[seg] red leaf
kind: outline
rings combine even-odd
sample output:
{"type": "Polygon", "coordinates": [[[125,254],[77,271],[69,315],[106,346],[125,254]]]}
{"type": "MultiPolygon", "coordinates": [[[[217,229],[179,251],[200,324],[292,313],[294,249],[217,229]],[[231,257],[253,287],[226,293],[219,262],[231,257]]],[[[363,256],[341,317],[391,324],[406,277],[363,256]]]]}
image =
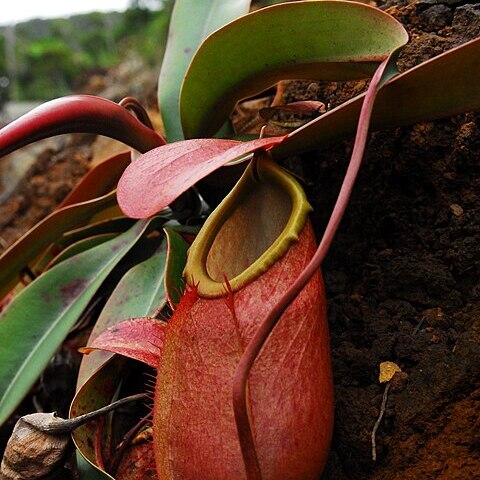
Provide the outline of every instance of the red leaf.
{"type": "Polygon", "coordinates": [[[103,98],[87,95],[71,95],[52,100],[41,105],[3,128],[0,140],[0,157],[38,140],[66,133],[94,133],[116,139],[142,152],[149,150],[165,143],[164,139],[152,129],[146,126],[129,113],[127,109],[113,102],[103,98]]]}
{"type": "Polygon", "coordinates": [[[87,347],[81,348],[80,352],[87,354],[97,349],[119,354],[145,363],[155,368],[158,367],[160,352],[162,348],[164,339],[166,323],[157,319],[151,318],[135,318],[126,320],[114,325],[103,332],[87,347]]]}
{"type": "Polygon", "coordinates": [[[243,143],[238,141],[219,139],[196,139],[177,142],[159,147],[146,153],[128,166],[118,184],[117,193],[118,203],[125,214],[134,218],[146,218],[156,213],[168,205],[180,195],[197,182],[222,166],[260,149],[268,149],[282,142],[285,137],[271,137],[243,143]]]}

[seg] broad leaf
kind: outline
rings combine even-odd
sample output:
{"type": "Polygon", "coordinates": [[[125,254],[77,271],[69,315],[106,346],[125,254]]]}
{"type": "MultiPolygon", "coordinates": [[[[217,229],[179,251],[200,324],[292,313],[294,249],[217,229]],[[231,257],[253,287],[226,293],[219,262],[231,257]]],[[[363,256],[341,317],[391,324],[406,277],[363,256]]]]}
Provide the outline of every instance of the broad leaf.
{"type": "Polygon", "coordinates": [[[132,147],[142,153],[165,143],[164,139],[153,130],[146,126],[129,113],[127,109],[113,102],[103,98],[86,95],[72,95],[52,100],[43,104],[4,127],[0,132],[0,156],[3,156],[17,149],[39,140],[57,135],[68,133],[94,133],[116,139],[132,147]]]}
{"type": "Polygon", "coordinates": [[[132,318],[120,322],[108,328],[99,335],[86,347],[80,349],[81,352],[88,355],[96,350],[104,350],[112,353],[116,353],[144,363],[154,368],[158,367],[161,349],[162,349],[165,332],[166,322],[153,318],[132,318]]]}
{"type": "Polygon", "coordinates": [[[46,267],[47,270],[52,268],[65,260],[99,245],[116,237],[116,234],[110,233],[106,233],[104,234],[98,235],[91,237],[86,238],[75,243],[71,245],[54,258],[46,267]]]}
{"type": "Polygon", "coordinates": [[[216,133],[233,109],[237,101],[261,92],[282,79],[304,79],[337,81],[357,79],[371,76],[380,63],[392,52],[406,43],[409,37],[403,26],[391,16],[379,10],[357,2],[328,1],[307,1],[283,4],[259,10],[233,21],[207,38],[195,55],[189,67],[181,90],[180,109],[185,138],[210,136],[216,133]]]}
{"type": "Polygon", "coordinates": [[[175,305],[178,304],[183,293],[184,289],[183,271],[185,267],[187,256],[187,252],[190,245],[174,228],[165,228],[164,230],[166,234],[168,245],[165,279],[165,284],[169,303],[173,309],[175,305]]]}
{"type": "Polygon", "coordinates": [[[76,454],[76,460],[79,480],[112,480],[112,477],[105,472],[94,466],[88,461],[85,458],[80,452],[77,447],[76,454]]]}
{"type": "Polygon", "coordinates": [[[206,176],[220,167],[260,149],[267,149],[281,142],[284,137],[272,137],[265,139],[259,139],[246,143],[231,140],[209,139],[188,140],[165,145],[149,152],[140,157],[127,168],[119,182],[117,190],[117,200],[124,213],[132,218],[146,218],[158,212],[175,200],[178,196],[206,176]]]}
{"type": "Polygon", "coordinates": [[[27,393],[71,328],[82,313],[98,289],[113,269],[144,233],[150,222],[137,222],[131,229],[116,238],[63,262],[39,277],[16,297],[0,317],[0,337],[2,341],[0,357],[0,425],[11,414],[27,393]]]}
{"type": "MultiPolygon", "coordinates": [[[[75,417],[92,411],[111,403],[115,393],[126,373],[127,360],[120,356],[115,356],[93,375],[88,380],[77,393],[72,403],[70,410],[70,417],[75,417]]],[[[102,425],[102,419],[96,419],[76,429],[72,434],[73,439],[78,450],[91,468],[83,464],[83,469],[86,475],[92,469],[96,470],[98,478],[114,479],[103,470],[101,463],[101,459],[98,459],[98,452],[101,451],[101,447],[98,443],[102,437],[101,433],[102,425]]],[[[90,480],[90,477],[84,476],[81,480],[90,480]]]]}
{"type": "Polygon", "coordinates": [[[54,241],[64,232],[83,224],[96,213],[116,204],[115,191],[101,197],[77,204],[64,207],[53,212],[37,224],[4,252],[0,257],[0,299],[17,283],[20,271],[31,262],[50,244],[54,241]]]}
{"type": "Polygon", "coordinates": [[[48,264],[63,250],[80,241],[93,236],[114,233],[122,233],[135,224],[135,220],[123,216],[119,217],[92,223],[88,225],[66,232],[52,244],[48,248],[34,265],[33,269],[35,273],[39,273],[43,271],[48,264]]]}
{"type": "MultiPolygon", "coordinates": [[[[129,270],[122,278],[109,298],[102,311],[91,333],[87,347],[89,347],[102,332],[125,319],[137,317],[152,317],[159,311],[166,301],[165,287],[164,282],[166,255],[166,246],[164,241],[153,256],[129,270]]],[[[107,352],[96,351],[83,358],[77,382],[78,389],[90,376],[97,369],[112,356],[107,352]]]]}
{"type": "Polygon", "coordinates": [[[133,225],[136,221],[124,216],[120,217],[112,218],[93,223],[65,232],[59,240],[54,244],[58,248],[65,248],[80,240],[96,235],[108,233],[120,233],[125,231],[133,225]]]}
{"type": "MultiPolygon", "coordinates": [[[[423,121],[428,121],[443,117],[480,109],[480,82],[478,81],[480,69],[480,39],[475,39],[423,63],[389,81],[378,94],[372,116],[371,125],[372,130],[391,128],[423,121]]],[[[272,149],[272,155],[277,158],[281,158],[313,149],[345,138],[354,133],[362,103],[365,95],[360,95],[291,133],[283,143],[272,149]]]]}
{"type": "Polygon", "coordinates": [[[201,42],[206,36],[230,21],[248,12],[250,0],[176,0],[170,22],[167,46],[163,60],[159,81],[159,87],[158,94],[161,113],[167,136],[168,142],[183,140],[183,135],[179,115],[179,93],[181,84],[190,61],[201,42]]]}

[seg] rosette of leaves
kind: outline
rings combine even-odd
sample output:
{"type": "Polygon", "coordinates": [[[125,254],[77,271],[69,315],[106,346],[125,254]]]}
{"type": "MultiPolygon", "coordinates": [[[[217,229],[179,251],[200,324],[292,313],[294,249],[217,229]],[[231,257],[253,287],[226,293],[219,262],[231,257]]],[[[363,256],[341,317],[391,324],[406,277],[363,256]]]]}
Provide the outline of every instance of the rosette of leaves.
{"type": "MultiPolygon", "coordinates": [[[[277,436],[259,436],[250,414],[254,404],[259,412],[266,408],[247,392],[247,383],[262,360],[262,348],[281,326],[282,316],[315,277],[341,221],[363,157],[368,131],[438,118],[480,108],[479,82],[480,40],[474,40],[399,75],[394,60],[409,38],[401,25],[386,13],[360,3],[337,1],[306,1],[283,3],[248,14],[248,1],[175,1],[168,44],[159,84],[159,101],[169,144],[153,130],[139,108],[134,108],[139,120],[126,113],[125,107],[92,97],[68,97],[46,104],[0,131],[0,153],[4,154],[36,140],[61,133],[84,131],[112,136],[144,154],[129,163],[129,153],[110,159],[91,172],[53,214],[38,224],[0,257],[2,295],[8,295],[0,323],[3,348],[0,352],[0,422],[12,414],[66,336],[100,296],[106,304],[101,312],[89,320],[95,324],[86,350],[95,350],[83,360],[72,415],[83,414],[115,399],[125,377],[125,357],[137,359],[158,370],[153,406],[153,443],[145,442],[148,418],[123,437],[127,428],[119,415],[80,427],[74,434],[83,478],[155,478],[155,470],[167,478],[277,478],[282,467],[286,478],[317,478],[328,448],[328,431],[320,449],[305,462],[287,463],[270,442],[277,436]],[[187,277],[188,291],[181,300],[184,282],[182,275],[192,234],[181,223],[197,213],[191,188],[221,167],[224,176],[232,164],[267,159],[267,163],[355,135],[355,145],[338,199],[319,245],[297,271],[279,280],[283,287],[273,303],[251,315],[258,316],[228,369],[202,358],[200,338],[178,334],[181,325],[193,326],[192,308],[200,308],[199,318],[206,318],[192,293],[197,288],[195,274],[187,277]],[[368,91],[285,135],[246,140],[229,137],[228,118],[236,103],[288,78],[323,80],[352,80],[371,77],[368,91]],[[227,425],[214,415],[196,437],[157,425],[168,411],[188,427],[188,415],[164,399],[177,398],[187,406],[197,392],[215,392],[215,383],[207,383],[220,374],[228,388],[219,395],[218,412],[231,408],[227,425]],[[196,447],[184,439],[198,442],[214,427],[227,430],[236,443],[230,464],[223,459],[189,462],[187,455],[196,447]],[[167,303],[174,312],[170,327],[157,317],[167,303]],[[188,355],[188,369],[206,368],[201,375],[188,374],[178,355],[188,355]],[[19,275],[32,270],[36,278],[25,287],[19,281],[19,275]],[[196,18],[194,28],[184,29],[185,18],[196,18]],[[104,288],[113,277],[115,288],[104,288]],[[161,228],[174,218],[165,234],[161,228]],[[309,465],[299,474],[298,464],[309,465]],[[120,450],[113,448],[123,438],[120,450]],[[181,382],[169,381],[177,375],[181,382]]],[[[222,207],[222,222],[208,221],[198,237],[229,245],[236,231],[249,231],[245,241],[270,244],[283,237],[284,222],[265,241],[261,219],[246,228],[249,215],[236,215],[222,207]],[[225,235],[222,225],[235,217],[233,231],[225,235]]],[[[214,280],[224,288],[226,300],[236,295],[235,279],[270,248],[246,248],[246,266],[233,268],[223,279],[217,267],[214,280]]],[[[264,195],[254,195],[246,211],[258,211],[266,201],[264,195]]],[[[287,388],[290,404],[295,404],[300,393],[287,388]]],[[[221,330],[220,323],[212,323],[209,336],[221,330]]],[[[191,258],[197,258],[198,242],[193,244],[191,258]]],[[[239,206],[238,187],[231,203],[239,206]]],[[[205,451],[215,452],[212,438],[205,451]]],[[[324,361],[326,383],[330,366],[324,361]]],[[[209,256],[211,244],[202,254],[209,256]]],[[[301,245],[300,236],[291,240],[301,245]]],[[[283,211],[278,218],[290,218],[283,211]]]]}

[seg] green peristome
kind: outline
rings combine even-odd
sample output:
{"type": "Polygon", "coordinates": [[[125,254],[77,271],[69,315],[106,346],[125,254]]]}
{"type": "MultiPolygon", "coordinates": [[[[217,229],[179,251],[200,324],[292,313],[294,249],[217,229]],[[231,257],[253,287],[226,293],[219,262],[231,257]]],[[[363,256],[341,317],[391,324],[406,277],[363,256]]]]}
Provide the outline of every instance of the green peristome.
{"type": "Polygon", "coordinates": [[[362,4],[343,1],[328,0],[324,1],[307,1],[283,4],[259,10],[234,21],[209,36],[198,50],[190,65],[183,83],[180,98],[180,111],[185,137],[191,138],[211,136],[216,133],[233,109],[237,101],[262,91],[282,79],[345,80],[364,78],[373,74],[380,62],[407,42],[408,36],[403,26],[391,16],[375,8],[362,4]]]}
{"type": "Polygon", "coordinates": [[[188,66],[196,50],[206,36],[235,18],[248,12],[251,0],[176,0],[171,17],[167,45],[159,78],[158,93],[158,100],[168,142],[178,141],[184,139],[179,114],[179,94],[181,84],[188,66]]]}
{"type": "Polygon", "coordinates": [[[70,330],[87,306],[104,281],[113,269],[142,236],[152,220],[137,222],[131,229],[116,238],[65,261],[40,276],[12,300],[10,304],[0,317],[0,337],[2,341],[0,352],[0,425],[4,422],[12,413],[32,386],[70,330]]]}
{"type": "Polygon", "coordinates": [[[297,241],[307,219],[311,207],[302,188],[294,178],[274,162],[267,153],[261,153],[252,161],[242,177],[231,192],[214,212],[210,215],[190,248],[185,269],[185,276],[189,284],[198,286],[198,294],[209,299],[224,296],[227,289],[235,291],[243,287],[268,270],[279,258],[283,256],[293,242],[297,241]],[[257,235],[260,226],[262,235],[257,235]]]}
{"type": "MultiPolygon", "coordinates": [[[[424,121],[429,121],[448,116],[480,109],[480,39],[475,39],[423,63],[397,76],[384,85],[377,95],[370,125],[371,130],[381,130],[424,121]]],[[[343,139],[353,134],[357,127],[358,117],[365,95],[360,95],[291,133],[281,144],[272,148],[273,157],[282,158],[314,149],[343,139]]]]}

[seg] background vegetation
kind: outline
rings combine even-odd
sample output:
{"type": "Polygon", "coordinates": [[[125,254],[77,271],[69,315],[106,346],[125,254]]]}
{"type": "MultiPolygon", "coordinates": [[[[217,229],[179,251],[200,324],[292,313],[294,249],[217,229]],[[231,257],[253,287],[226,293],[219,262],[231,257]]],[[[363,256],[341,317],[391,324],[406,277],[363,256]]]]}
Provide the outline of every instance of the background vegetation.
{"type": "Polygon", "coordinates": [[[8,97],[13,100],[44,100],[73,92],[90,73],[107,69],[120,63],[130,54],[140,55],[148,65],[160,65],[164,49],[172,1],[145,1],[133,0],[129,9],[124,12],[101,13],[97,12],[56,19],[36,19],[11,26],[0,27],[0,89],[3,98],[8,97]]]}

